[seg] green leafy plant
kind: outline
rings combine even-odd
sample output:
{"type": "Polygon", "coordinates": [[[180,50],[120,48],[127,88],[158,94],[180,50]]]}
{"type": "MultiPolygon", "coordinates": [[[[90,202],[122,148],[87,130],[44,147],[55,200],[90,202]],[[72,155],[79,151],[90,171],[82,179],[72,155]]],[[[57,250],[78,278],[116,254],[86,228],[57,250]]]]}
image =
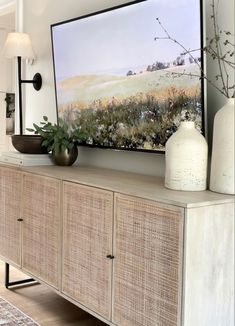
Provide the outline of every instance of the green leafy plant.
{"type": "Polygon", "coordinates": [[[86,138],[86,134],[80,130],[77,126],[73,125],[69,125],[61,119],[59,119],[58,124],[53,124],[48,121],[48,116],[43,116],[43,121],[40,122],[41,125],[33,124],[34,129],[28,127],[27,130],[36,134],[41,135],[43,139],[42,146],[47,148],[48,152],[53,151],[58,151],[62,150],[63,151],[67,149],[69,152],[73,147],[82,143],[86,138]]]}

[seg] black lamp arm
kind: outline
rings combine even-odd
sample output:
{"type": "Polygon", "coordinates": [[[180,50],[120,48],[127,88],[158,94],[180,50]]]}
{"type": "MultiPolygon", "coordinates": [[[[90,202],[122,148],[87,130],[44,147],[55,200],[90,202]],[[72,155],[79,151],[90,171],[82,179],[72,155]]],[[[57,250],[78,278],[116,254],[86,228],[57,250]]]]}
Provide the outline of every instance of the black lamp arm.
{"type": "Polygon", "coordinates": [[[36,89],[34,90],[38,90],[37,91],[41,89],[42,83],[42,78],[40,74],[41,73],[36,73],[33,78],[32,80],[22,80],[21,78],[20,83],[32,83],[34,88],[36,89]]]}

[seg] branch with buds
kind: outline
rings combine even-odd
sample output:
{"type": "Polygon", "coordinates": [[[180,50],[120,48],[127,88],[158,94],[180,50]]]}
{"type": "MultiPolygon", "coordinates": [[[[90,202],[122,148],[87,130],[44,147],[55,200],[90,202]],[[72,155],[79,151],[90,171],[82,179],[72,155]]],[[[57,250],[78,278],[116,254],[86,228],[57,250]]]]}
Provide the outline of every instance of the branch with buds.
{"type": "MultiPolygon", "coordinates": [[[[235,37],[231,32],[227,31],[221,30],[218,25],[218,16],[216,7],[215,0],[212,0],[211,6],[212,10],[211,18],[212,20],[213,34],[214,34],[212,38],[207,38],[207,45],[201,49],[197,49],[192,50],[188,49],[182,44],[177,40],[171,36],[165,27],[164,27],[159,18],[155,18],[163,31],[165,35],[164,37],[155,37],[154,39],[155,41],[162,40],[167,40],[173,42],[179,46],[183,51],[181,54],[184,55],[188,54],[191,59],[196,63],[200,71],[199,75],[184,72],[180,73],[176,72],[171,72],[171,74],[179,76],[186,75],[193,77],[197,77],[205,79],[207,82],[223,95],[228,98],[231,97],[235,97],[235,84],[230,82],[231,77],[228,72],[228,69],[232,69],[235,70],[234,54],[235,52],[235,45],[231,39],[235,37]],[[201,50],[202,54],[204,52],[212,58],[212,59],[217,61],[218,67],[218,73],[215,77],[215,81],[211,80],[207,75],[200,63],[196,59],[193,55],[193,52],[200,50],[201,50]],[[220,81],[221,85],[217,85],[216,81],[220,81]]],[[[218,6],[219,0],[217,4],[218,6]]]]}

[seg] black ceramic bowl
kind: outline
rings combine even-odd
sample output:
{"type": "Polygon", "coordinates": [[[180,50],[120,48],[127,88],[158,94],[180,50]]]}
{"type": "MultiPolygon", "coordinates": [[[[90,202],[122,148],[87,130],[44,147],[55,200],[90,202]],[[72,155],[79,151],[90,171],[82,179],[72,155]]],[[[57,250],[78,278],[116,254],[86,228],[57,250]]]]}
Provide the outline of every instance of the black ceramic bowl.
{"type": "Polygon", "coordinates": [[[20,153],[29,154],[45,154],[47,153],[47,149],[41,145],[43,140],[43,138],[39,135],[12,135],[12,144],[16,150],[20,152],[20,153]]]}

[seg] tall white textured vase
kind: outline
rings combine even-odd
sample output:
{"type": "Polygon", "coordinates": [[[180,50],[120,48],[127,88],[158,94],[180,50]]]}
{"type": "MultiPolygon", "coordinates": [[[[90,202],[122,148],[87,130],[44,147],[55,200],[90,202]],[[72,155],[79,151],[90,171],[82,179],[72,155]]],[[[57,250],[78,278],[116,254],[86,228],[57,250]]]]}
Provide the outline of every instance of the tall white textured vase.
{"type": "Polygon", "coordinates": [[[192,121],[183,121],[176,132],[169,138],[166,144],[165,151],[166,151],[165,156],[166,163],[165,168],[165,187],[175,190],[190,191],[201,191],[206,189],[207,181],[207,169],[208,147],[206,140],[195,127],[195,123],[192,121]]]}
{"type": "Polygon", "coordinates": [[[234,110],[235,98],[229,98],[224,106],[216,113],[214,121],[213,134],[212,156],[211,161],[210,186],[210,190],[221,193],[230,194],[234,194],[234,182],[235,184],[234,175],[234,131],[234,110]]]}

